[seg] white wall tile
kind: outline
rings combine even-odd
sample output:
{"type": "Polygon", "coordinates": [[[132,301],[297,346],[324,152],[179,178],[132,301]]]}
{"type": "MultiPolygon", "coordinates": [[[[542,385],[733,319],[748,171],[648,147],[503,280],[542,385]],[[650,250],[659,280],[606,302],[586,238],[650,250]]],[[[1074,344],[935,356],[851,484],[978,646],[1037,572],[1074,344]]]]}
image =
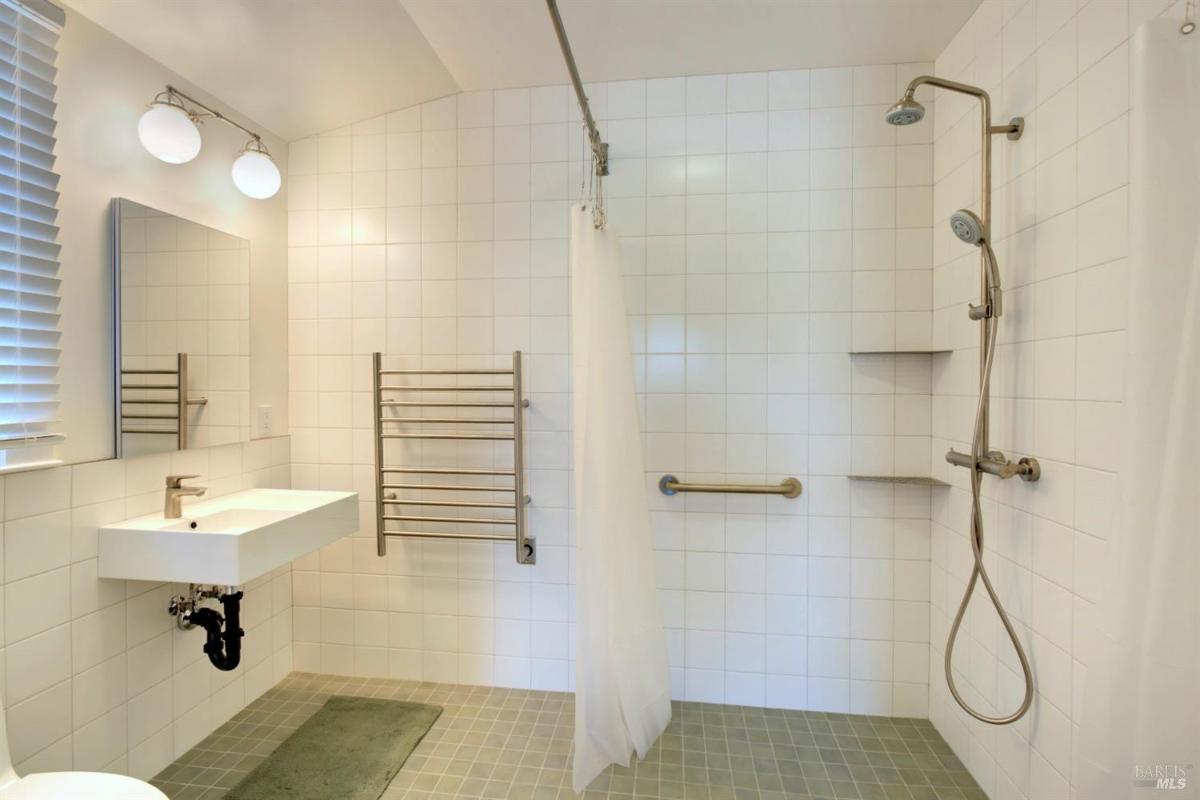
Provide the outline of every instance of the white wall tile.
{"type": "MultiPolygon", "coordinates": [[[[614,151],[607,201],[610,223],[622,236],[631,338],[643,387],[648,483],[665,471],[756,482],[817,467],[829,479],[807,479],[804,500],[765,504],[758,498],[684,497],[654,501],[669,517],[656,517],[656,577],[662,593],[677,694],[720,702],[879,710],[905,691],[878,662],[851,686],[848,662],[852,632],[878,650],[891,646],[893,594],[917,610],[893,626],[912,642],[925,642],[929,625],[911,622],[927,606],[920,565],[928,556],[928,499],[916,505],[926,524],[909,533],[902,565],[888,548],[850,554],[850,504],[844,478],[854,453],[887,454],[890,461],[929,453],[929,371],[851,383],[851,331],[869,328],[890,343],[909,334],[931,307],[933,147],[917,135],[899,151],[878,105],[893,102],[901,68],[884,66],[625,81],[588,88],[614,151]],[[805,675],[813,631],[845,656],[835,674],[811,684],[805,675]],[[809,522],[818,519],[817,547],[809,554],[809,522]],[[888,605],[852,607],[851,596],[888,605]]],[[[385,137],[365,125],[350,144],[333,143],[312,176],[329,187],[327,216],[323,240],[295,232],[291,262],[293,478],[299,485],[354,488],[370,475],[369,384],[359,371],[380,338],[391,355],[419,364],[491,364],[513,344],[525,350],[534,406],[528,411],[531,518],[542,546],[536,569],[517,567],[505,547],[484,546],[481,562],[445,543],[420,542],[376,564],[368,504],[361,533],[300,562],[291,582],[297,668],[562,689],[568,683],[570,606],[568,453],[566,204],[584,171],[567,86],[466,94],[387,117],[385,137]],[[340,242],[357,237],[382,253],[361,265],[340,242]],[[357,177],[379,173],[383,187],[355,189],[357,177]]],[[[891,523],[894,507],[864,508],[862,520],[891,523]]],[[[923,680],[909,671],[910,697],[926,697],[923,680]]],[[[80,591],[81,608],[102,607],[106,600],[80,591]]],[[[133,630],[142,648],[156,641],[141,623],[133,630]]],[[[102,654],[92,642],[86,650],[93,668],[102,654]]],[[[179,735],[187,738],[204,725],[196,718],[179,735]]]]}

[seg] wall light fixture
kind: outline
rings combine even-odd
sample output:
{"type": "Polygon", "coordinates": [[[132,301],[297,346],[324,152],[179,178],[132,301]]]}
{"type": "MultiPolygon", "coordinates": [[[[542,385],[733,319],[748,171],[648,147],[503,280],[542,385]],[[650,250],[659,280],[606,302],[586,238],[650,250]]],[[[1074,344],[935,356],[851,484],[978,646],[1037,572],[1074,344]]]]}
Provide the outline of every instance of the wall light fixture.
{"type": "Polygon", "coordinates": [[[198,126],[205,118],[212,118],[236,128],[249,135],[250,139],[233,163],[230,173],[234,183],[241,192],[254,199],[266,199],[276,194],[281,185],[281,174],[259,134],[237,123],[204,104],[169,85],[157,96],[138,122],[138,137],[145,149],[156,158],[171,164],[181,164],[192,160],[199,153],[202,143],[198,126]]]}

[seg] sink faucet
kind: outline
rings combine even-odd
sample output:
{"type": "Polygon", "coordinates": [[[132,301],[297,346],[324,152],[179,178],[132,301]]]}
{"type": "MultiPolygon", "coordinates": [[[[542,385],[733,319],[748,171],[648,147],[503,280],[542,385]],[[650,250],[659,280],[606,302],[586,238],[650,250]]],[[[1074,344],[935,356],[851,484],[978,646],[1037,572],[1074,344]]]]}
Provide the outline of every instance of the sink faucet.
{"type": "Polygon", "coordinates": [[[181,483],[185,480],[200,477],[196,475],[168,475],[166,479],[166,484],[164,504],[164,517],[168,519],[177,519],[181,517],[181,501],[183,496],[200,496],[205,494],[207,488],[185,486],[181,483]]]}

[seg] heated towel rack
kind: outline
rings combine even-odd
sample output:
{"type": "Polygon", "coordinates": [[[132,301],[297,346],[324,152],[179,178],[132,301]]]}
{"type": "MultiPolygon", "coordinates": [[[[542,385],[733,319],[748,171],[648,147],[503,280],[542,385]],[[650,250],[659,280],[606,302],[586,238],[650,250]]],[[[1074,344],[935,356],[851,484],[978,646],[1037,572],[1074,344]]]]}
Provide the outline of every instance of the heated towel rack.
{"type": "Polygon", "coordinates": [[[387,554],[387,538],[435,539],[514,542],[517,564],[535,564],[536,556],[535,540],[527,532],[523,445],[523,410],[529,403],[523,396],[521,351],[514,351],[510,368],[459,368],[385,369],[381,352],[373,353],[377,547],[379,557],[387,554]],[[512,442],[512,467],[482,468],[417,464],[397,463],[388,442],[415,440],[471,443],[478,445],[512,442]],[[504,500],[460,500],[459,492],[476,497],[501,496],[504,500]],[[506,409],[511,410],[508,418],[484,415],[506,409]],[[388,523],[404,523],[403,528],[422,528],[415,530],[389,528],[388,523]],[[434,509],[426,514],[404,508],[434,509]],[[508,481],[507,485],[491,483],[496,479],[508,481]]]}
{"type": "Polygon", "coordinates": [[[175,368],[121,368],[119,389],[120,429],[122,434],[157,435],[168,435],[176,437],[178,450],[185,450],[188,444],[188,405],[205,405],[208,399],[188,397],[188,353],[177,353],[175,368]],[[126,411],[127,406],[136,407],[130,411],[126,411]],[[166,396],[173,392],[175,397],[166,396]]]}

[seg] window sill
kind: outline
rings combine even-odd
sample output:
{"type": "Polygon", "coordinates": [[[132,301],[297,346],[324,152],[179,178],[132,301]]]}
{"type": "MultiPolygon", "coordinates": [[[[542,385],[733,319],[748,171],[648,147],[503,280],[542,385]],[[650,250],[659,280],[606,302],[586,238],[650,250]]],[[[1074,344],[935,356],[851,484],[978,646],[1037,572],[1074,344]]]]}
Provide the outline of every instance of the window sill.
{"type": "Polygon", "coordinates": [[[48,459],[38,461],[9,465],[0,466],[0,476],[17,473],[63,466],[66,462],[61,459],[48,459]]]}

